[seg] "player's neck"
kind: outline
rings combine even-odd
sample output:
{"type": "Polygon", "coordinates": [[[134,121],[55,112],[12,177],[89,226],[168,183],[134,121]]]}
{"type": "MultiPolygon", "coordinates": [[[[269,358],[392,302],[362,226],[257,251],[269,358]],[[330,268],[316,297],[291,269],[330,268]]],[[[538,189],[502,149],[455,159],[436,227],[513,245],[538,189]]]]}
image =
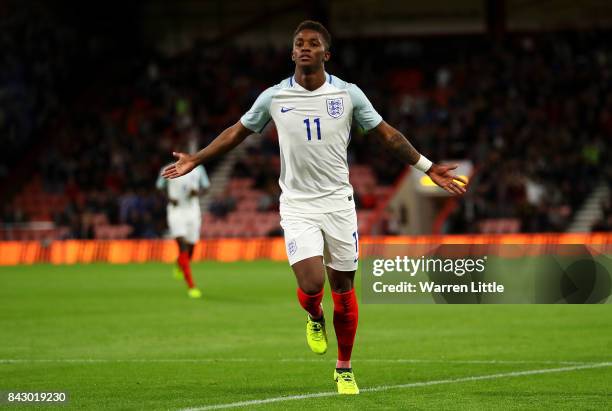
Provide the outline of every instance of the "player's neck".
{"type": "Polygon", "coordinates": [[[309,91],[313,91],[321,87],[326,81],[324,68],[311,72],[307,72],[297,66],[296,68],[294,76],[297,83],[304,88],[309,91]]]}

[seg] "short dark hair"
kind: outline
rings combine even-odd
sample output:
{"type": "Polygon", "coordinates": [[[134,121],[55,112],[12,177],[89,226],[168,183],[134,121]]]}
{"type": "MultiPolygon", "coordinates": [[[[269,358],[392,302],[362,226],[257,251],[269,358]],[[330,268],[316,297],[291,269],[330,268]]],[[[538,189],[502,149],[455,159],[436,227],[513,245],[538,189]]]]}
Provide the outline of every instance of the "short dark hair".
{"type": "Polygon", "coordinates": [[[305,20],[300,23],[296,29],[293,35],[293,40],[301,30],[311,30],[320,33],[324,41],[326,50],[329,50],[331,46],[331,36],[329,32],[320,22],[309,20],[305,20]]]}

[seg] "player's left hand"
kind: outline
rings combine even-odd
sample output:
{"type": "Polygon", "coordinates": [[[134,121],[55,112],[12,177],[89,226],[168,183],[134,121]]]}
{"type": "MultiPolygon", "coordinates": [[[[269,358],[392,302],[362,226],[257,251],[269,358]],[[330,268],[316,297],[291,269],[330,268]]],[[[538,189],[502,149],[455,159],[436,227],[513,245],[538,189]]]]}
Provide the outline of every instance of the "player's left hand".
{"type": "Polygon", "coordinates": [[[193,157],[189,154],[177,152],[173,152],[173,156],[178,159],[175,163],[170,165],[164,169],[162,173],[162,177],[169,179],[177,178],[178,177],[187,174],[197,166],[197,164],[193,157]]]}
{"type": "Polygon", "coordinates": [[[467,180],[462,177],[454,175],[451,170],[457,169],[458,165],[441,165],[433,164],[426,174],[430,177],[433,182],[448,192],[453,195],[463,195],[466,191],[467,180]],[[463,185],[459,184],[460,181],[463,185]]]}

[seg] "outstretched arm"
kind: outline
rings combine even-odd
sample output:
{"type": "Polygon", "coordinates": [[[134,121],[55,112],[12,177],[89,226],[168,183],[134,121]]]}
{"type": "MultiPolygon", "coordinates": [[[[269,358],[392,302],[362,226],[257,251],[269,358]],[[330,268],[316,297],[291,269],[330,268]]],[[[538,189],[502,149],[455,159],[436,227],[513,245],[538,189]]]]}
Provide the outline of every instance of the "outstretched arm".
{"type": "Polygon", "coordinates": [[[403,134],[382,120],[379,125],[373,128],[370,132],[381,140],[386,147],[401,161],[417,167],[427,174],[432,180],[436,184],[448,192],[454,195],[460,195],[466,192],[465,187],[457,183],[468,184],[464,178],[452,174],[451,170],[457,169],[457,165],[442,165],[432,164],[429,167],[429,161],[419,153],[403,134]]]}
{"type": "Polygon", "coordinates": [[[195,154],[191,155],[185,153],[173,152],[173,156],[178,159],[175,163],[170,165],[163,170],[162,177],[172,179],[188,173],[197,166],[208,162],[213,159],[226,153],[231,150],[243,141],[248,136],[254,133],[245,127],[239,120],[236,124],[226,129],[206,147],[195,154]]]}

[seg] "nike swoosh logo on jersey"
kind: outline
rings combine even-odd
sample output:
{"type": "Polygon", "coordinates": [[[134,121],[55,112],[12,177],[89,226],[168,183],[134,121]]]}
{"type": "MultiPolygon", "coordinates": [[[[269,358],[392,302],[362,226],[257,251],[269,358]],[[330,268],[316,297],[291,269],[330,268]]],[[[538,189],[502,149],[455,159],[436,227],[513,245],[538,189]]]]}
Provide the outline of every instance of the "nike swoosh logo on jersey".
{"type": "Polygon", "coordinates": [[[287,112],[295,109],[295,107],[291,108],[283,107],[281,107],[281,113],[285,113],[287,112]]]}

